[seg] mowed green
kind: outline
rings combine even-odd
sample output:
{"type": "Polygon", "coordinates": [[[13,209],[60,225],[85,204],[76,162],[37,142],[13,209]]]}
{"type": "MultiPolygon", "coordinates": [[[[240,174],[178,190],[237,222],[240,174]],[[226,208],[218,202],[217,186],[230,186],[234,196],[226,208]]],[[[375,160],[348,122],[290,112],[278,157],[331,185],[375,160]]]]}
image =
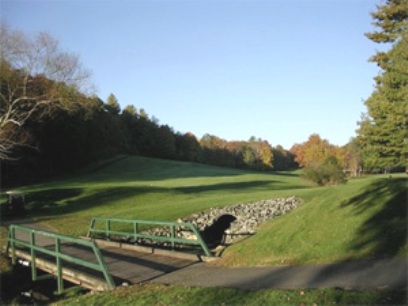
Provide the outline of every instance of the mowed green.
{"type": "Polygon", "coordinates": [[[92,216],[132,219],[161,220],[173,221],[205,209],[280,197],[299,196],[303,202],[301,207],[285,215],[273,219],[259,227],[257,233],[227,248],[218,264],[232,266],[265,265],[330,262],[401,255],[407,256],[407,223],[406,179],[404,175],[386,176],[372,176],[351,180],[345,185],[326,187],[315,187],[301,179],[298,172],[271,173],[267,172],[254,172],[208,166],[204,165],[131,156],[79,175],[38,185],[20,187],[27,195],[28,215],[46,224],[59,232],[76,236],[85,234],[92,216]]]}

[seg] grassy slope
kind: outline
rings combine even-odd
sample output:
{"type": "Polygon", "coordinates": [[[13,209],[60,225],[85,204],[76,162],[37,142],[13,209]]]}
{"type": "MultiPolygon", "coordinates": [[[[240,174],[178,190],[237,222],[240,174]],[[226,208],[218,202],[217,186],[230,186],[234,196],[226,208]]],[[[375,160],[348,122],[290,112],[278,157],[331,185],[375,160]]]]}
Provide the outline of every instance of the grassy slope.
{"type": "Polygon", "coordinates": [[[210,207],[255,201],[261,199],[295,195],[301,197],[304,202],[301,208],[262,225],[256,235],[230,247],[224,252],[223,259],[217,264],[230,265],[260,265],[327,262],[407,254],[406,232],[407,228],[406,179],[402,174],[391,179],[384,177],[369,177],[353,180],[345,185],[330,187],[312,187],[300,179],[297,173],[257,173],[195,164],[136,157],[128,157],[100,169],[67,179],[39,185],[20,188],[28,192],[29,214],[65,234],[82,235],[86,233],[90,219],[94,216],[156,220],[173,220],[210,207]]]}
{"type": "MultiPolygon", "coordinates": [[[[156,160],[139,157],[130,157],[94,171],[67,179],[39,185],[20,188],[28,193],[29,215],[46,223],[62,233],[76,235],[85,233],[92,216],[104,216],[145,219],[172,220],[206,208],[278,197],[295,195],[303,198],[303,205],[295,211],[270,221],[260,227],[257,234],[230,247],[224,252],[222,260],[217,263],[223,265],[262,265],[295,263],[329,262],[407,254],[407,224],[406,177],[401,174],[391,179],[384,177],[368,177],[351,181],[345,185],[333,187],[312,187],[300,179],[297,173],[266,174],[227,169],[194,164],[156,160]]],[[[375,291],[307,290],[303,291],[265,290],[250,292],[239,290],[216,288],[191,288],[179,286],[140,285],[101,294],[76,297],[62,303],[96,305],[104,304],[187,305],[210,304],[313,304],[405,304],[407,292],[375,291]]]]}
{"type": "Polygon", "coordinates": [[[297,195],[304,199],[304,205],[291,213],[274,220],[263,225],[255,236],[231,247],[221,263],[225,265],[261,265],[328,262],[345,261],[355,259],[390,257],[397,255],[407,255],[408,251],[407,242],[407,220],[406,177],[400,176],[391,179],[374,177],[352,180],[346,185],[297,191],[297,195]]]}
{"type": "Polygon", "coordinates": [[[296,176],[284,175],[274,175],[241,171],[195,164],[151,159],[140,157],[129,157],[96,171],[68,179],[35,186],[29,186],[20,189],[26,191],[31,215],[47,223],[62,233],[77,235],[86,233],[90,219],[94,216],[107,216],[121,218],[129,218],[155,220],[173,220],[207,208],[274,197],[277,192],[294,195],[296,189],[304,187],[296,176]]]}

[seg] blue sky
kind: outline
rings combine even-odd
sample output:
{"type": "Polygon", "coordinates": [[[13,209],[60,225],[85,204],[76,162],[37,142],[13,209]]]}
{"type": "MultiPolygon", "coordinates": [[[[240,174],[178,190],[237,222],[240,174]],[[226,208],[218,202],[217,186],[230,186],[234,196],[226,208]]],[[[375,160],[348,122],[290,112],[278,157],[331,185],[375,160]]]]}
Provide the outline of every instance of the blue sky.
{"type": "Polygon", "coordinates": [[[83,65],[91,71],[97,95],[105,101],[109,93],[114,93],[122,107],[132,103],[137,109],[144,108],[150,116],[155,116],[161,124],[166,124],[181,132],[193,132],[198,138],[207,133],[229,140],[247,140],[252,136],[266,140],[274,146],[280,144],[288,149],[295,143],[305,142],[310,134],[315,133],[337,145],[344,145],[355,133],[360,114],[365,111],[363,100],[368,98],[373,90],[373,78],[379,71],[375,64],[367,61],[379,47],[365,37],[364,33],[373,30],[371,13],[382,0],[189,0],[145,0],[55,0],[1,0],[1,16],[11,28],[19,29],[31,35],[45,30],[59,40],[63,48],[80,55],[83,65]]]}

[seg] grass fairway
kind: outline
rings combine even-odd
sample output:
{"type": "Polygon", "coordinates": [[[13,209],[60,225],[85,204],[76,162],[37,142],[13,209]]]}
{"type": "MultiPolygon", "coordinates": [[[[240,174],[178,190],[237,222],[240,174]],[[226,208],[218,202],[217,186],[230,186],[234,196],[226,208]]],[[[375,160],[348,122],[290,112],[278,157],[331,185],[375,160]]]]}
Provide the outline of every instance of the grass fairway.
{"type": "Polygon", "coordinates": [[[280,195],[294,195],[298,189],[306,188],[307,184],[301,182],[296,175],[288,174],[275,175],[214,167],[191,163],[186,163],[138,157],[128,157],[100,169],[71,178],[33,186],[27,186],[20,189],[27,193],[29,215],[46,223],[61,233],[73,235],[85,234],[91,218],[95,216],[155,220],[174,220],[192,213],[213,207],[245,202],[274,197],[280,195]]]}
{"type": "Polygon", "coordinates": [[[302,206],[290,213],[267,222],[259,228],[257,234],[230,247],[224,252],[223,257],[217,264],[234,266],[337,262],[354,259],[374,258],[408,254],[406,234],[407,225],[406,177],[402,174],[389,178],[385,176],[372,176],[351,180],[345,185],[326,187],[314,187],[302,180],[298,172],[280,173],[262,173],[214,167],[204,165],[138,157],[127,157],[99,169],[68,178],[38,185],[19,188],[27,193],[28,215],[45,223],[61,233],[72,235],[85,235],[90,221],[93,216],[135,219],[160,220],[173,220],[212,207],[228,205],[278,197],[297,196],[303,199],[302,206]]]}
{"type": "MultiPolygon", "coordinates": [[[[372,176],[351,180],[346,185],[327,187],[314,187],[302,180],[298,172],[280,173],[261,173],[206,166],[202,165],[137,157],[128,157],[98,169],[65,179],[19,188],[27,194],[28,216],[41,221],[61,233],[72,235],[84,235],[93,216],[135,219],[172,220],[213,207],[295,195],[304,200],[301,207],[287,214],[274,219],[260,226],[256,234],[227,248],[216,265],[233,266],[248,266],[338,262],[349,260],[401,256],[407,256],[407,222],[406,175],[382,176],[372,176]]],[[[286,304],[406,304],[406,291],[347,291],[331,289],[319,290],[272,290],[248,291],[220,288],[193,288],[177,286],[151,285],[137,285],[100,294],[72,298],[58,303],[81,305],[116,305],[120,304],[139,305],[189,305],[236,304],[256,305],[263,304],[281,305],[286,304]]],[[[11,268],[5,269],[4,259],[0,258],[2,277],[7,276],[11,268]]],[[[4,241],[6,230],[2,226],[1,235],[4,241]]],[[[3,193],[2,202],[6,201],[3,193]]]]}

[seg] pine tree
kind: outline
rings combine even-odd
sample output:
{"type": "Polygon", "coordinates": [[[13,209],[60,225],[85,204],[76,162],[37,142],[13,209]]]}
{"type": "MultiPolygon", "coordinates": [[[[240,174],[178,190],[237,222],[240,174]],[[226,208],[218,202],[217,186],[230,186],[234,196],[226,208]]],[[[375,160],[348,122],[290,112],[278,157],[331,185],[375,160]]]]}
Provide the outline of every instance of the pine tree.
{"type": "Polygon", "coordinates": [[[408,0],[387,0],[385,4],[377,7],[378,11],[371,14],[375,22],[373,23],[379,30],[365,34],[369,39],[380,44],[392,44],[388,51],[378,51],[370,60],[380,66],[381,72],[375,79],[376,87],[373,93],[365,102],[367,113],[362,118],[358,131],[358,139],[362,146],[364,154],[364,163],[366,168],[381,168],[385,170],[405,167],[406,163],[407,144],[408,110],[408,0]]]}
{"type": "Polygon", "coordinates": [[[119,103],[115,95],[111,93],[108,97],[107,100],[106,104],[106,108],[108,111],[110,113],[114,115],[119,115],[119,114],[121,110],[119,103]]]}

